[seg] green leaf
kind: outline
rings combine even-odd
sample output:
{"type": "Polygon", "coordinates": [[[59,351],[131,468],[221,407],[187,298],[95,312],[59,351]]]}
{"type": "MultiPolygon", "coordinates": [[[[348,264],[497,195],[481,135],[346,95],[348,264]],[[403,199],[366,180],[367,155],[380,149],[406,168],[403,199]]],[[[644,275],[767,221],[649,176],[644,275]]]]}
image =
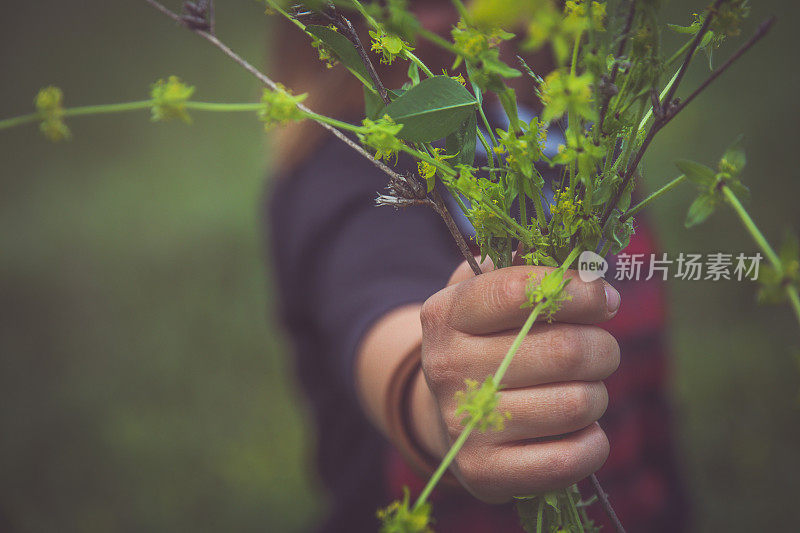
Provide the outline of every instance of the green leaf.
{"type": "Polygon", "coordinates": [[[447,76],[435,76],[424,80],[404,93],[385,108],[384,112],[390,116],[395,122],[404,126],[398,136],[402,139],[414,142],[431,142],[445,137],[456,130],[475,109],[478,104],[474,97],[458,82],[447,76]]]}
{"type": "Polygon", "coordinates": [[[678,33],[687,34],[696,34],[700,28],[700,24],[696,23],[691,24],[693,25],[686,26],[682,26],[674,24],[667,24],[668,28],[678,33]]]}
{"type": "Polygon", "coordinates": [[[368,89],[369,88],[363,87],[365,110],[365,117],[371,120],[377,120],[380,116],[380,111],[384,108],[384,104],[380,97],[368,89]]]}
{"type": "Polygon", "coordinates": [[[718,200],[713,195],[705,194],[698,197],[691,205],[689,209],[685,223],[685,227],[689,228],[699,224],[706,220],[714,211],[718,200]]]}
{"type": "Polygon", "coordinates": [[[471,112],[468,116],[456,131],[446,137],[445,146],[445,150],[448,155],[457,155],[451,162],[455,166],[461,164],[469,166],[473,165],[475,157],[477,137],[477,117],[475,112],[471,112]]]}
{"type": "Polygon", "coordinates": [[[727,149],[719,163],[719,170],[722,172],[727,172],[734,176],[740,174],[746,165],[746,155],[743,146],[743,140],[744,136],[740,135],[727,149]]]}
{"type": "Polygon", "coordinates": [[[750,199],[750,191],[748,187],[744,185],[738,180],[730,180],[725,183],[732,191],[741,202],[748,202],[750,199]]]}
{"type": "Polygon", "coordinates": [[[679,170],[686,175],[688,179],[696,185],[703,187],[712,186],[716,180],[716,174],[713,169],[696,162],[688,160],[680,160],[675,163],[679,170]]]}
{"type": "Polygon", "coordinates": [[[345,66],[359,75],[366,81],[371,79],[357,51],[351,41],[341,34],[328,27],[319,25],[306,25],[306,31],[319,39],[336,55],[338,60],[345,66]]]}
{"type": "Polygon", "coordinates": [[[420,80],[419,69],[416,63],[410,62],[408,70],[408,75],[413,85],[419,84],[420,80]]]}
{"type": "MultiPolygon", "coordinates": [[[[365,105],[365,117],[371,120],[376,120],[380,118],[385,114],[384,112],[385,106],[381,98],[366,87],[363,88],[365,105]]],[[[407,90],[399,87],[399,89],[387,90],[387,93],[391,101],[395,100],[407,90]]]]}

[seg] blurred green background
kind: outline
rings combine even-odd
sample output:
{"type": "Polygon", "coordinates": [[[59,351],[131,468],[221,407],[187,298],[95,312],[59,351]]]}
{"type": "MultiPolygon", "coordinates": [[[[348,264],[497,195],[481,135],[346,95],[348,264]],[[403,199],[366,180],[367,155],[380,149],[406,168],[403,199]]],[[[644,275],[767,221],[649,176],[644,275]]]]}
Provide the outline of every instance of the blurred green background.
{"type": "MultiPolygon", "coordinates": [[[[150,123],[146,113],[69,120],[75,139],[56,146],[45,141],[33,125],[0,135],[0,530],[13,532],[88,531],[300,531],[312,524],[324,504],[308,460],[314,441],[286,347],[273,321],[273,295],[260,226],[260,205],[269,163],[261,126],[252,116],[194,114],[194,125],[150,123]]],[[[800,412],[798,408],[799,373],[792,355],[800,342],[788,308],[755,308],[753,284],[678,282],[670,286],[672,348],[681,445],[699,531],[791,530],[800,520],[800,412]]],[[[69,105],[143,99],[152,81],[174,73],[198,87],[197,98],[214,101],[254,101],[260,92],[257,83],[218,52],[139,2],[45,1],[7,5],[0,20],[0,118],[29,112],[36,90],[49,83],[63,87],[69,105]]],[[[645,163],[647,190],[677,174],[671,161],[686,157],[712,164],[738,132],[746,133],[749,162],[746,180],[753,190],[752,212],[772,242],[787,228],[800,229],[800,183],[796,163],[798,112],[797,39],[792,24],[800,12],[795,2],[758,1],[748,29],[769,12],[780,15],[774,34],[664,131],[645,163]]],[[[755,251],[733,214],[723,211],[698,229],[685,230],[682,221],[693,192],[686,186],[651,212],[666,252],[755,251]]],[[[217,2],[218,32],[232,47],[257,64],[266,64],[268,20],[253,0],[217,2]]],[[[703,3],[671,0],[665,10],[668,21],[682,23],[703,3]]],[[[701,61],[691,72],[690,84],[708,73],[701,61]]]]}

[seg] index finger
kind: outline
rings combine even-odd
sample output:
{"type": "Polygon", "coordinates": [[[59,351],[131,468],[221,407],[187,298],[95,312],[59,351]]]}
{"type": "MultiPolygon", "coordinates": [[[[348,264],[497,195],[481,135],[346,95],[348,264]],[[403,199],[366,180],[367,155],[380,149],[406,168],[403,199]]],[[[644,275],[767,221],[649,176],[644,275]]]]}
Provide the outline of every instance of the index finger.
{"type": "MultiPolygon", "coordinates": [[[[482,334],[508,330],[522,325],[530,314],[531,308],[522,308],[528,301],[526,290],[532,274],[540,278],[554,269],[547,267],[513,266],[484,273],[448,287],[434,297],[446,299],[447,321],[449,326],[465,333],[482,334]]],[[[575,271],[567,271],[566,277],[571,278],[565,289],[570,299],[563,302],[553,317],[555,321],[579,324],[592,324],[611,319],[619,309],[621,301],[619,293],[609,284],[603,280],[585,282],[580,279],[575,271]]]]}

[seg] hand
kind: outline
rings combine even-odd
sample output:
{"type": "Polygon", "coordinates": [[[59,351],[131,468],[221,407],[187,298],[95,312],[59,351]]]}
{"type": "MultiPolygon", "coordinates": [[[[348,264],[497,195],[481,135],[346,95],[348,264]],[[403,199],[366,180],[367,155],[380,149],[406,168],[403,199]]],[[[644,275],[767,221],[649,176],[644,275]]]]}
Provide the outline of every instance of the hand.
{"type": "MultiPolygon", "coordinates": [[[[457,456],[452,469],[462,484],[477,498],[494,504],[516,497],[567,487],[599,469],[609,454],[609,442],[597,422],[609,403],[603,380],[613,373],[619,365],[619,347],[613,336],[593,324],[612,318],[620,306],[620,293],[602,280],[586,284],[570,271],[571,280],[566,289],[573,299],[563,303],[552,323],[536,323],[518,351],[503,380],[498,410],[512,415],[500,432],[473,433],[457,456]]],[[[416,380],[411,406],[415,433],[429,452],[441,457],[461,432],[464,414],[456,415],[455,391],[465,389],[465,378],[480,382],[494,373],[531,310],[520,307],[526,301],[525,290],[531,271],[542,276],[549,268],[517,266],[473,276],[465,263],[455,271],[449,285],[426,301],[421,310],[423,379],[416,380]]]]}

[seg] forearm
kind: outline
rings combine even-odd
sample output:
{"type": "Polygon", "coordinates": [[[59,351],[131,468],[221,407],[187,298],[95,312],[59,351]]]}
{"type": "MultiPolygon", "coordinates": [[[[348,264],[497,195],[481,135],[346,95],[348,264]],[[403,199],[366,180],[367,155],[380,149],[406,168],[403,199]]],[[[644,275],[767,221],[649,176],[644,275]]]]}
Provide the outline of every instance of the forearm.
{"type": "Polygon", "coordinates": [[[434,398],[426,383],[419,366],[422,335],[419,313],[421,305],[415,304],[398,308],[385,315],[372,326],[365,336],[358,350],[355,368],[358,394],[365,412],[374,425],[406,455],[419,455],[420,451],[434,458],[439,457],[445,444],[438,429],[440,425],[434,398]],[[399,428],[397,417],[407,413],[407,419],[399,428]],[[409,444],[415,444],[418,449],[409,449],[409,444]],[[398,435],[399,430],[406,434],[398,435]]]}

